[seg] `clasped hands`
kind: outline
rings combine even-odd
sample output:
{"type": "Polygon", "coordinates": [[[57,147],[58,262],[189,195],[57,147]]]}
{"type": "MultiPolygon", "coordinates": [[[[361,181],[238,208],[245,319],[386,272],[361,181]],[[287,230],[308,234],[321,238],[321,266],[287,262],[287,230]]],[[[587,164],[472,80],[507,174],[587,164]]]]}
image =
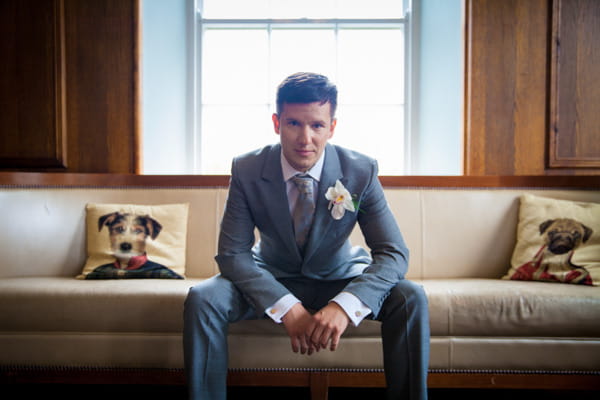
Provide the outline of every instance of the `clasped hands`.
{"type": "Polygon", "coordinates": [[[314,314],[310,314],[300,302],[296,304],[283,316],[282,321],[291,340],[291,345],[292,349],[295,353],[299,352],[310,355],[317,351],[328,348],[332,351],[335,351],[339,343],[340,338],[348,326],[349,318],[343,309],[336,302],[330,302],[329,304],[314,314]]]}

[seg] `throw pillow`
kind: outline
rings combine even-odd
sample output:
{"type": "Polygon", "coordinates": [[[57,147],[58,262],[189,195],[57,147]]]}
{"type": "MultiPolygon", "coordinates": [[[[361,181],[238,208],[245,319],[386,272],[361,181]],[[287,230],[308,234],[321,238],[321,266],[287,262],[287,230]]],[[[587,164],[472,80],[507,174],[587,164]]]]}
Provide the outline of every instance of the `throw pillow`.
{"type": "Polygon", "coordinates": [[[517,241],[511,261],[511,267],[504,279],[526,280],[591,285],[600,285],[600,204],[571,201],[540,197],[527,194],[520,198],[519,220],[517,230],[517,241]]]}
{"type": "Polygon", "coordinates": [[[125,279],[150,278],[183,279],[185,274],[188,204],[142,205],[120,204],[86,204],[87,259],[82,272],[77,278],[82,279],[125,279]]]}

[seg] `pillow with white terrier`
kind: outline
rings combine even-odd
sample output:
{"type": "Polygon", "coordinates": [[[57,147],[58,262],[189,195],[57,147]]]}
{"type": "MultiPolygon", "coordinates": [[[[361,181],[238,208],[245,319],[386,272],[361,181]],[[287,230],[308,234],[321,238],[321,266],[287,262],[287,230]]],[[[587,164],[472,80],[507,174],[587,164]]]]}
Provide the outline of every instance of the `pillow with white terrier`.
{"type": "Polygon", "coordinates": [[[600,286],[600,204],[546,198],[526,194],[521,197],[517,233],[517,241],[511,261],[511,267],[504,279],[537,281],[600,286]]]}
{"type": "Polygon", "coordinates": [[[86,211],[87,258],[84,268],[78,279],[146,279],[150,278],[167,279],[184,279],[188,212],[189,204],[140,205],[120,204],[87,204],[86,211]]]}

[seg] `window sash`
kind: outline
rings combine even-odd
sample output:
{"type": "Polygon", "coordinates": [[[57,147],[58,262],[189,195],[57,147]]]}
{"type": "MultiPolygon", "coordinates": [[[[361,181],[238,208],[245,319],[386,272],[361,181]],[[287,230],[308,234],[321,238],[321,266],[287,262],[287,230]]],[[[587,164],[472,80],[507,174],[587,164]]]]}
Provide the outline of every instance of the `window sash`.
{"type": "Polygon", "coordinates": [[[203,18],[200,9],[196,19],[197,43],[195,47],[197,49],[196,64],[194,68],[196,76],[196,92],[194,96],[196,100],[196,113],[193,132],[194,137],[192,141],[194,147],[193,166],[194,173],[201,172],[202,162],[200,158],[203,146],[207,145],[206,140],[202,136],[201,128],[202,108],[219,105],[210,102],[202,103],[202,55],[203,35],[209,30],[227,30],[246,29],[267,30],[267,31],[291,29],[298,30],[324,29],[333,30],[336,35],[342,30],[358,30],[362,29],[371,30],[384,30],[396,29],[404,31],[404,93],[402,93],[402,102],[387,103],[386,106],[401,106],[401,119],[404,120],[402,144],[397,151],[403,155],[404,163],[399,168],[400,172],[394,172],[393,174],[404,174],[407,170],[410,163],[410,137],[409,122],[410,114],[406,100],[409,88],[407,64],[409,60],[408,54],[410,37],[407,31],[407,18],[327,18],[323,19],[311,18],[285,19],[267,18],[255,19],[233,18],[222,19],[218,18],[203,18]]]}

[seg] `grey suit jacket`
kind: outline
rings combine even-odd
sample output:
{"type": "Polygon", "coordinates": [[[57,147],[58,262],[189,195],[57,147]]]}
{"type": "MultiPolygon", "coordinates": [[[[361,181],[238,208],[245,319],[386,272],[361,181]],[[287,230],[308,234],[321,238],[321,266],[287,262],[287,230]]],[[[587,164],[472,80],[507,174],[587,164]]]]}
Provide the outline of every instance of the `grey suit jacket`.
{"type": "Polygon", "coordinates": [[[216,259],[222,275],[233,282],[259,312],[264,311],[289,292],[277,279],[287,277],[306,277],[326,280],[354,278],[344,289],[358,297],[377,316],[384,301],[392,287],[405,276],[408,266],[408,250],[384,196],[383,190],[377,177],[378,170],[376,161],[356,152],[328,144],[325,150],[324,166],[319,187],[315,215],[304,256],[300,252],[296,244],[281,167],[281,146],[276,144],[239,157],[233,160],[229,193],[222,222],[216,259]],[[345,213],[342,219],[336,221],[331,215],[325,193],[338,179],[359,202],[359,210],[345,213]],[[357,222],[371,251],[370,255],[365,249],[350,244],[348,238],[357,222]],[[259,230],[260,240],[255,246],[255,227],[259,230]]]}

